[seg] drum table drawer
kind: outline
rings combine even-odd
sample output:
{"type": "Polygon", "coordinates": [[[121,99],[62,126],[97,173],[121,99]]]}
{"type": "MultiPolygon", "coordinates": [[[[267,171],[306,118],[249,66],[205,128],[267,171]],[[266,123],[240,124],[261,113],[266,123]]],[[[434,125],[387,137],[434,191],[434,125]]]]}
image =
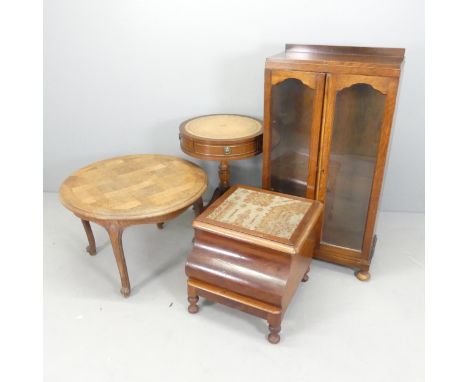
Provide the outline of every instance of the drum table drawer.
{"type": "Polygon", "coordinates": [[[227,145],[219,145],[198,143],[194,142],[194,147],[193,149],[195,153],[202,156],[215,157],[221,159],[227,157],[232,160],[236,157],[245,156],[251,156],[261,152],[261,141],[252,141],[241,144],[227,145]]]}

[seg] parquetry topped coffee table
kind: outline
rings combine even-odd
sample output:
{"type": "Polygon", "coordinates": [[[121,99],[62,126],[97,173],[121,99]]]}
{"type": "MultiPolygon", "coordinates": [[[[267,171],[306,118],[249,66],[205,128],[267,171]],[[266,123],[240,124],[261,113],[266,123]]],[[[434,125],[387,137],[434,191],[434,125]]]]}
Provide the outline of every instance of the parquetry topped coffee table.
{"type": "Polygon", "coordinates": [[[89,221],[94,222],[102,226],[108,231],[120,274],[122,288],[121,292],[124,297],[128,297],[130,293],[130,284],[122,244],[122,236],[124,228],[131,225],[155,223],[161,229],[164,222],[179,215],[192,205],[197,215],[200,213],[203,205],[201,197],[207,186],[207,177],[205,172],[198,166],[188,161],[173,156],[153,155],[130,155],[96,162],[79,170],[65,180],[60,189],[61,203],[81,219],[89,242],[87,250],[91,256],[96,254],[95,241],[89,221]]]}

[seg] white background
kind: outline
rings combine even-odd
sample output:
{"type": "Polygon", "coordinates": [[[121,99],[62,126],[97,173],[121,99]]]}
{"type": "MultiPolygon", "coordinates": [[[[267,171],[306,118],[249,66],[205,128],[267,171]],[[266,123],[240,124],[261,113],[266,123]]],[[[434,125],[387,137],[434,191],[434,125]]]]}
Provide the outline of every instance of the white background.
{"type": "MultiPolygon", "coordinates": [[[[4,179],[14,180],[14,187],[2,187],[0,193],[6,202],[3,207],[3,221],[8,227],[8,239],[3,242],[4,258],[4,284],[9,288],[4,294],[3,308],[6,313],[0,316],[2,342],[0,352],[5,360],[0,375],[4,380],[38,380],[42,373],[42,258],[39,253],[42,242],[41,222],[42,218],[42,168],[40,158],[42,154],[42,2],[35,0],[18,0],[0,3],[0,39],[5,59],[0,60],[0,102],[2,106],[0,117],[3,138],[0,142],[0,166],[4,179]],[[18,206],[28,207],[28,226],[24,214],[19,214],[18,206]],[[28,240],[24,240],[26,228],[37,227],[29,230],[28,240]],[[21,141],[22,156],[17,153],[21,141]]],[[[466,271],[468,263],[459,239],[466,235],[466,222],[467,204],[462,201],[466,198],[465,173],[467,131],[459,126],[466,118],[464,89],[468,86],[466,76],[457,76],[457,81],[447,80],[451,73],[463,73],[468,58],[466,49],[460,49],[466,30],[466,12],[462,3],[454,0],[440,2],[429,0],[427,6],[426,60],[427,64],[427,138],[426,163],[427,213],[426,244],[428,261],[426,265],[427,343],[426,359],[427,381],[460,380],[467,374],[465,353],[468,336],[466,323],[468,319],[467,305],[459,302],[466,300],[466,271]],[[441,175],[450,180],[450,197],[446,197],[448,190],[447,182],[441,182],[441,175]]]]}
{"type": "MultiPolygon", "coordinates": [[[[197,115],[216,113],[241,113],[263,118],[263,74],[265,58],[284,50],[284,43],[290,43],[398,47],[407,48],[380,209],[388,211],[424,211],[424,1],[387,0],[325,1],[190,1],[176,0],[160,2],[152,0],[47,0],[44,6],[44,191],[57,191],[62,181],[72,172],[94,161],[114,156],[135,153],[164,153],[186,157],[179,148],[178,126],[184,120],[197,115]]],[[[261,179],[261,156],[245,161],[233,162],[232,181],[259,186],[261,179]]],[[[217,163],[204,161],[202,165],[209,173],[211,190],[217,181],[217,163]]]]}

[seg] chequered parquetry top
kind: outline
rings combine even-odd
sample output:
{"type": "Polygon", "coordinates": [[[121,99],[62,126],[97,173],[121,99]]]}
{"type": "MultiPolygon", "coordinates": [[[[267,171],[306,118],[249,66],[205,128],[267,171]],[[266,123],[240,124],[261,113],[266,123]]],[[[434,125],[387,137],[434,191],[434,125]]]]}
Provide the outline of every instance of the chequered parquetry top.
{"type": "Polygon", "coordinates": [[[270,235],[287,239],[290,239],[295,230],[300,223],[311,206],[312,202],[304,201],[291,198],[286,195],[282,196],[269,193],[242,188],[238,188],[207,216],[210,219],[270,235]]]}

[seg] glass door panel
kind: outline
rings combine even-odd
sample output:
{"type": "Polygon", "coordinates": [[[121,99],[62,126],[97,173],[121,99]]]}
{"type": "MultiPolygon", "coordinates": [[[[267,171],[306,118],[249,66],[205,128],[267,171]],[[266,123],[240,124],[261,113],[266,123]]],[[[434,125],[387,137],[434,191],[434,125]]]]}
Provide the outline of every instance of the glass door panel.
{"type": "Polygon", "coordinates": [[[315,90],[296,78],[288,78],[271,86],[271,107],[270,122],[271,130],[270,173],[270,188],[275,191],[306,197],[309,169],[309,163],[314,107],[315,90]]]}
{"type": "Polygon", "coordinates": [[[361,251],[365,230],[368,210],[379,144],[382,123],[385,109],[386,95],[375,89],[370,84],[358,83],[337,91],[335,100],[328,166],[322,241],[326,243],[361,251]]]}

